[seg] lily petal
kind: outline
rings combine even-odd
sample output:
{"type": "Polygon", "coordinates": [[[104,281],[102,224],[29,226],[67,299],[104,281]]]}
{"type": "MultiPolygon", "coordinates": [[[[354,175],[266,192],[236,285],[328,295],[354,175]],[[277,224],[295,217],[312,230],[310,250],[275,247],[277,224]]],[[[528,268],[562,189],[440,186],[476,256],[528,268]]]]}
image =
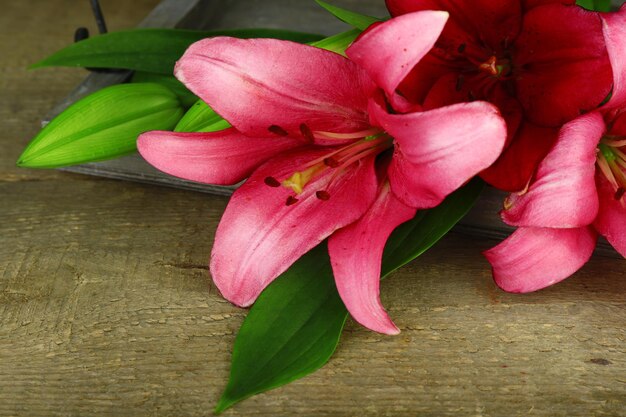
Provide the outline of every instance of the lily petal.
{"type": "Polygon", "coordinates": [[[572,5],[576,4],[576,0],[522,0],[523,10],[529,10],[532,8],[540,6],[547,4],[557,4],[572,5]]]}
{"type": "Polygon", "coordinates": [[[422,10],[443,10],[450,13],[450,20],[445,29],[438,45],[446,49],[456,49],[459,45],[470,42],[478,45],[481,41],[492,48],[499,47],[502,39],[515,39],[519,31],[521,23],[521,12],[520,1],[474,0],[470,1],[450,0],[386,0],[387,7],[393,17],[422,10]]]}
{"type": "Polygon", "coordinates": [[[428,111],[409,114],[390,114],[378,103],[372,100],[370,104],[370,114],[395,140],[394,155],[389,170],[389,178],[393,192],[407,205],[417,208],[429,208],[438,205],[444,198],[478,173],[492,164],[500,155],[506,139],[506,126],[496,107],[484,102],[463,103],[428,111]]]}
{"type": "Polygon", "coordinates": [[[556,141],[559,132],[559,128],[543,128],[528,122],[522,122],[511,141],[510,145],[505,149],[498,161],[481,173],[481,178],[491,185],[501,190],[512,192],[519,192],[527,187],[541,160],[546,156],[556,141]]]}
{"type": "Polygon", "coordinates": [[[603,175],[597,175],[597,184],[600,201],[600,207],[599,212],[594,224],[597,231],[606,238],[613,247],[624,257],[626,257],[626,204],[623,199],[619,200],[615,200],[615,190],[603,175]]]}
{"type": "Polygon", "coordinates": [[[605,130],[604,120],[598,111],[577,118],[564,126],[555,145],[538,167],[535,181],[530,186],[528,191],[520,195],[514,194],[509,197],[505,206],[510,206],[502,212],[502,219],[510,225],[543,227],[570,228],[586,226],[592,223],[598,212],[598,198],[595,182],[596,147],[605,130]]]}
{"type": "Polygon", "coordinates": [[[405,205],[397,199],[391,191],[387,181],[382,187],[377,200],[363,217],[356,222],[336,232],[329,238],[328,247],[334,274],[338,291],[348,310],[354,319],[364,326],[376,332],[393,335],[398,334],[399,330],[392,322],[381,303],[379,290],[382,254],[386,241],[393,230],[399,225],[409,220],[415,216],[416,210],[405,205]]]}
{"type": "Polygon", "coordinates": [[[412,13],[397,17],[379,25],[365,33],[351,46],[346,51],[346,55],[366,71],[375,83],[383,89],[390,98],[394,96],[397,88],[400,83],[423,57],[430,51],[441,33],[448,18],[448,12],[432,11],[412,13]]]}
{"type": "Polygon", "coordinates": [[[544,126],[557,126],[574,119],[584,112],[597,108],[606,98],[611,91],[612,71],[602,31],[602,22],[598,13],[587,11],[580,7],[575,7],[558,4],[550,4],[534,8],[525,14],[522,32],[517,40],[513,61],[520,70],[516,77],[516,85],[518,96],[531,122],[544,126]]]}
{"type": "Polygon", "coordinates": [[[274,138],[255,138],[244,136],[233,128],[217,132],[203,133],[187,133],[163,131],[152,131],[140,135],[137,141],[138,150],[144,159],[159,170],[174,176],[207,184],[228,185],[236,184],[249,176],[253,170],[273,156],[291,148],[302,146],[302,142],[297,139],[284,137],[274,138]]]}
{"type": "Polygon", "coordinates": [[[310,182],[301,194],[297,196],[298,202],[292,205],[286,205],[287,197],[293,197],[293,193],[284,187],[274,188],[265,184],[265,179],[270,176],[279,180],[286,179],[308,162],[326,155],[329,150],[307,149],[284,153],[258,168],[244,185],[233,194],[216,232],[215,241],[211,256],[210,269],[214,281],[224,297],[235,304],[244,307],[251,305],[264,288],[299,258],[338,229],[344,227],[360,218],[374,202],[378,188],[373,157],[363,159],[344,170],[329,184],[333,172],[324,173],[310,182]],[[331,198],[327,201],[322,201],[315,197],[318,190],[327,190],[331,198]]]}
{"type": "Polygon", "coordinates": [[[174,73],[182,82],[243,134],[255,137],[276,137],[276,132],[287,133],[293,137],[311,139],[302,133],[302,125],[306,125],[309,131],[326,131],[340,133],[360,131],[369,128],[366,115],[367,98],[374,86],[369,77],[352,62],[341,55],[310,46],[284,41],[269,39],[250,39],[246,40],[223,37],[216,37],[194,43],[177,63],[174,73]]]}
{"type": "Polygon", "coordinates": [[[623,5],[618,12],[602,14],[603,30],[606,46],[613,70],[613,88],[611,100],[607,103],[606,107],[610,108],[623,107],[626,103],[626,57],[623,55],[626,50],[626,5],[623,5]]]}
{"type": "Polygon", "coordinates": [[[597,236],[594,230],[588,227],[568,229],[534,228],[520,228],[500,244],[484,253],[487,259],[491,263],[496,284],[505,291],[516,293],[523,293],[535,291],[556,283],[570,276],[583,266],[590,259],[596,244],[597,236]]]}

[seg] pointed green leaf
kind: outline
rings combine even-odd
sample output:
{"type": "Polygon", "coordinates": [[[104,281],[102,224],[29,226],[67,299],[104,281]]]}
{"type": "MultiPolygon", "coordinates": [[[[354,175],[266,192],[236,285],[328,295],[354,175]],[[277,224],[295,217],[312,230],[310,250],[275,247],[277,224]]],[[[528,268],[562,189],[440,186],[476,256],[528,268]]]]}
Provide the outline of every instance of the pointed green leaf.
{"type": "Polygon", "coordinates": [[[484,183],[478,179],[474,179],[451,195],[436,208],[420,212],[414,219],[399,226],[393,233],[388,241],[383,255],[382,272],[384,278],[394,271],[410,262],[422,254],[436,243],[451,230],[453,226],[461,220],[473,206],[484,188],[484,183]]]}
{"type": "Polygon", "coordinates": [[[135,29],[125,31],[113,32],[92,37],[68,46],[45,59],[31,66],[31,68],[36,68],[52,66],[60,66],[127,69],[165,74],[172,74],[175,62],[181,57],[188,46],[197,41],[208,37],[221,36],[229,36],[243,38],[274,38],[288,40],[303,43],[313,42],[324,38],[319,35],[275,29],[241,29],[217,31],[195,31],[176,29],[135,29]]]}
{"type": "Polygon", "coordinates": [[[352,43],[362,32],[361,30],[357,29],[352,29],[352,30],[341,33],[321,40],[316,42],[311,43],[311,45],[316,47],[340,54],[345,55],[345,51],[352,43]]]}
{"type": "Polygon", "coordinates": [[[589,10],[591,10],[603,12],[607,12],[611,11],[611,0],[577,0],[576,4],[589,10]]]}
{"type": "Polygon", "coordinates": [[[298,261],[261,294],[240,329],[233,351],[230,381],[215,411],[220,412],[250,396],[288,383],[314,371],[326,363],[336,348],[347,314],[346,310],[337,293],[325,245],[320,245],[298,261]]]}
{"type": "Polygon", "coordinates": [[[185,114],[174,129],[177,132],[213,132],[229,128],[230,124],[221,117],[202,100],[197,100],[194,104],[185,114]]]}
{"type": "Polygon", "coordinates": [[[136,83],[155,83],[160,84],[168,88],[173,92],[174,92],[179,99],[184,108],[189,108],[198,101],[198,97],[189,90],[177,79],[172,75],[168,75],[153,73],[139,71],[135,71],[131,79],[131,82],[136,83]]]}
{"type": "Polygon", "coordinates": [[[321,0],[316,0],[317,3],[340,20],[362,31],[368,28],[371,24],[382,21],[381,19],[355,12],[332,5],[321,0]]]}
{"type": "MultiPolygon", "coordinates": [[[[234,345],[231,372],[229,382],[215,410],[218,414],[244,398],[281,386],[315,371],[326,363],[335,349],[348,314],[336,290],[326,246],[322,244],[304,256],[269,286],[256,301],[242,325],[234,345]]],[[[448,232],[472,207],[483,187],[482,182],[476,179],[447,198],[439,207],[419,213],[415,218],[396,229],[388,241],[383,257],[383,277],[387,275],[424,252],[448,232]]]]}
{"type": "Polygon", "coordinates": [[[136,139],[139,134],[151,130],[171,130],[182,116],[184,112],[176,95],[163,85],[148,83],[137,84],[121,84],[102,89],[74,103],[44,127],[29,144],[17,162],[18,166],[34,168],[53,168],[114,158],[134,152],[136,148],[136,139]]]}

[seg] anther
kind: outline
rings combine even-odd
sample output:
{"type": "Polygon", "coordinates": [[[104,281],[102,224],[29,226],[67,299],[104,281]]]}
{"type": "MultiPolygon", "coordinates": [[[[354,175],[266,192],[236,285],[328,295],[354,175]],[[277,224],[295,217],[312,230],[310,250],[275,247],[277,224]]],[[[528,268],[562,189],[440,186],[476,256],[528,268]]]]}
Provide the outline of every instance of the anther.
{"type": "Polygon", "coordinates": [[[621,200],[624,196],[626,194],[626,190],[624,187],[620,187],[616,192],[615,196],[615,200],[621,200]]]}
{"type": "Polygon", "coordinates": [[[276,188],[281,186],[281,183],[275,178],[270,176],[265,178],[264,181],[265,184],[271,187],[276,188]]]}
{"type": "Polygon", "coordinates": [[[325,165],[331,168],[336,168],[340,166],[340,162],[335,159],[331,157],[327,157],[329,158],[325,158],[323,162],[324,162],[325,165]]]}
{"type": "Polygon", "coordinates": [[[300,132],[301,132],[303,136],[308,142],[313,143],[315,140],[313,133],[309,127],[305,124],[303,122],[300,126],[300,132]]]}
{"type": "Polygon", "coordinates": [[[331,198],[330,194],[326,191],[321,190],[316,192],[316,197],[320,200],[325,201],[327,201],[331,198]]]}
{"type": "Polygon", "coordinates": [[[293,196],[289,196],[286,201],[286,205],[289,206],[291,206],[297,203],[299,200],[293,196]]]}
{"type": "Polygon", "coordinates": [[[268,129],[270,132],[279,136],[288,136],[288,132],[284,129],[281,127],[277,125],[272,125],[268,127],[268,129]]]}
{"type": "Polygon", "coordinates": [[[457,48],[458,53],[462,53],[461,54],[465,51],[466,47],[466,45],[467,44],[463,43],[459,45],[458,50],[457,48]]]}

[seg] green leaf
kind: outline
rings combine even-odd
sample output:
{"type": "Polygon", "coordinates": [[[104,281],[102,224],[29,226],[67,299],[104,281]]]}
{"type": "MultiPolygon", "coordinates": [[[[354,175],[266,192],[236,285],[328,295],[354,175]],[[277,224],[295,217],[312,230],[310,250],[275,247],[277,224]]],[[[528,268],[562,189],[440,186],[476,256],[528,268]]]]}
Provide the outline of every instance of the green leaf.
{"type": "Polygon", "coordinates": [[[173,130],[177,132],[213,132],[229,128],[231,125],[220,116],[203,101],[198,99],[191,108],[187,112],[173,130]]]}
{"type": "Polygon", "coordinates": [[[215,410],[218,414],[236,403],[255,394],[289,383],[316,370],[328,361],[335,349],[347,316],[346,310],[337,293],[325,245],[320,245],[299,260],[259,296],[239,331],[233,351],[230,381],[215,410]]]}
{"type": "Polygon", "coordinates": [[[177,79],[173,76],[146,72],[136,71],[131,78],[131,82],[136,83],[156,83],[164,86],[168,88],[173,92],[174,92],[179,99],[184,108],[189,108],[198,101],[198,97],[189,90],[177,79]]]}
{"type": "Polygon", "coordinates": [[[432,209],[420,212],[416,218],[398,227],[393,233],[388,241],[383,255],[382,270],[383,277],[387,276],[394,271],[410,262],[422,254],[436,243],[451,230],[454,225],[466,215],[476,202],[484,187],[484,183],[478,179],[474,179],[451,195],[438,206],[432,209]]]}
{"type": "Polygon", "coordinates": [[[321,0],[315,0],[318,4],[336,17],[342,21],[362,31],[368,28],[372,24],[382,20],[371,16],[361,14],[345,9],[332,5],[321,0]]]}
{"type": "Polygon", "coordinates": [[[185,113],[178,99],[174,93],[162,85],[150,83],[116,85],[102,89],[74,103],[44,127],[25,149],[17,162],[18,166],[34,168],[53,168],[114,158],[134,152],[136,148],[136,137],[147,130],[171,130],[185,113]]]}
{"type": "MultiPolygon", "coordinates": [[[[334,352],[348,314],[336,290],[326,246],[322,244],[304,256],[269,286],[256,301],[242,325],[234,345],[231,372],[229,382],[215,410],[218,414],[244,398],[281,386],[313,372],[323,366],[334,352]]],[[[383,276],[387,275],[423,253],[448,232],[471,208],[484,186],[480,180],[474,180],[447,198],[440,206],[420,213],[415,218],[396,229],[387,243],[383,257],[383,276]]]]}
{"type": "Polygon", "coordinates": [[[611,0],[577,0],[576,4],[589,10],[599,11],[603,12],[607,12],[611,11],[611,0]]]}
{"type": "Polygon", "coordinates": [[[195,31],[175,29],[133,29],[133,30],[114,32],[96,36],[73,44],[57,52],[45,59],[31,66],[33,68],[60,66],[127,69],[164,74],[171,74],[176,61],[181,57],[188,46],[197,41],[206,38],[216,36],[229,36],[241,38],[275,38],[304,43],[320,40],[324,36],[276,29],[241,29],[217,31],[195,31]]]}
{"type": "Polygon", "coordinates": [[[345,51],[351,44],[362,32],[361,30],[357,29],[352,29],[352,30],[341,33],[321,40],[316,42],[312,42],[311,45],[319,48],[327,50],[344,55],[345,55],[345,51]]]}

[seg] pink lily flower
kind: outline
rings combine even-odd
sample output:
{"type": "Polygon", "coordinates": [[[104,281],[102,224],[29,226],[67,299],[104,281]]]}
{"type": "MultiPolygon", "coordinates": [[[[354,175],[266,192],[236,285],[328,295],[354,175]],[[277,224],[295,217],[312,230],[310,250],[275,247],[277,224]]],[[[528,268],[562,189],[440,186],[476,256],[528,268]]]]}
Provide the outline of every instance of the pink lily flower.
{"type": "Polygon", "coordinates": [[[626,49],[626,7],[622,7],[619,13],[603,14],[603,28],[614,72],[612,99],[601,109],[582,116],[563,126],[556,144],[539,166],[535,178],[524,193],[510,195],[501,216],[506,223],[520,227],[499,245],[484,253],[492,266],[495,281],[502,289],[512,292],[529,292],[549,286],[570,276],[588,261],[595,247],[598,234],[603,235],[621,255],[626,257],[626,60],[623,53],[626,49]]]}
{"type": "Polygon", "coordinates": [[[443,10],[450,13],[450,19],[436,44],[399,88],[399,93],[410,103],[419,103],[428,108],[479,99],[488,101],[498,106],[507,122],[508,138],[505,151],[496,163],[480,175],[492,185],[507,191],[520,191],[526,186],[541,159],[545,156],[554,143],[561,125],[600,105],[611,90],[611,69],[602,33],[602,24],[598,13],[587,11],[575,5],[573,0],[385,0],[392,17],[420,10],[443,10]]]}
{"type": "Polygon", "coordinates": [[[145,160],[169,174],[206,183],[230,185],[250,177],[233,195],[217,229],[210,264],[213,279],[225,298],[242,307],[251,305],[266,286],[309,250],[328,238],[329,253],[339,293],[352,316],[363,325],[380,333],[395,334],[399,332],[384,310],[379,298],[381,256],[386,240],[395,227],[413,217],[418,209],[431,208],[497,159],[505,143],[506,125],[494,106],[484,102],[465,103],[427,111],[399,115],[389,109],[384,96],[391,93],[436,41],[448,17],[446,12],[413,13],[377,26],[347,50],[347,57],[310,46],[270,39],[244,40],[223,37],[204,40],[191,46],[176,66],[175,74],[180,80],[234,126],[216,133],[149,132],[139,137],[138,148],[145,160]]]}

